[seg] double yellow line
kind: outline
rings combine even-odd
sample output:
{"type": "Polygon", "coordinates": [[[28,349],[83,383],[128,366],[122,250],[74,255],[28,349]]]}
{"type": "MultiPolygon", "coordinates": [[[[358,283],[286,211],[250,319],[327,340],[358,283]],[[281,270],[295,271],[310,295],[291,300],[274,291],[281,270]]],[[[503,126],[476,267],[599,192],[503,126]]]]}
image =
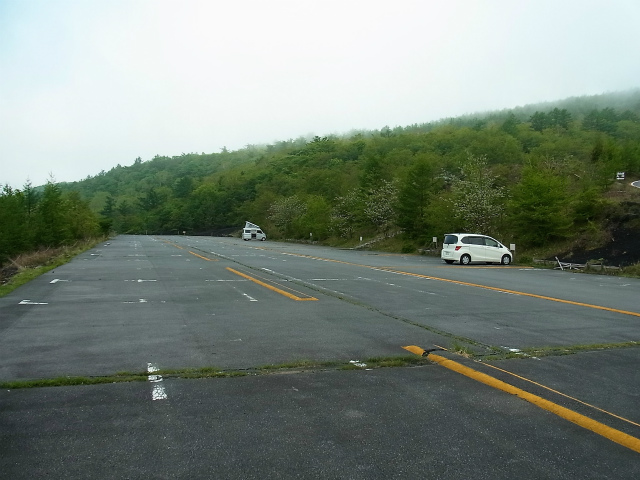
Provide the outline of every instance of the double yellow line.
{"type": "Polygon", "coordinates": [[[640,317],[640,313],[591,304],[584,303],[547,296],[512,290],[484,285],[437,277],[396,270],[389,268],[380,268],[383,270],[398,274],[446,282],[500,292],[546,300],[573,305],[591,308],[634,316],[640,317]]]}
{"type": "MultiPolygon", "coordinates": [[[[206,257],[203,256],[192,251],[187,252],[197,257],[207,261],[218,261],[218,259],[213,259],[206,257]]],[[[179,245],[167,240],[164,240],[164,242],[175,247],[179,249],[184,250],[184,248],[180,246],[179,245]]]]}
{"type": "Polygon", "coordinates": [[[478,371],[436,354],[429,353],[414,344],[403,348],[415,354],[423,356],[428,353],[428,359],[444,367],[489,386],[516,396],[556,415],[630,449],[640,454],[640,439],[632,436],[564,407],[478,371]]]}
{"type": "Polygon", "coordinates": [[[374,270],[385,271],[396,274],[444,282],[495,291],[545,300],[606,311],[640,317],[640,313],[597,305],[579,302],[525,292],[479,284],[420,274],[398,270],[394,268],[381,266],[377,267],[369,265],[361,264],[301,254],[285,253],[288,255],[329,262],[337,263],[366,268],[374,270]]]}
{"type": "Polygon", "coordinates": [[[314,297],[308,296],[298,291],[281,286],[282,288],[286,288],[291,291],[304,296],[299,296],[279,288],[257,279],[251,276],[238,271],[233,269],[229,267],[226,267],[227,270],[233,273],[249,280],[264,287],[289,298],[298,301],[317,301],[318,299],[314,297]]]}
{"type": "Polygon", "coordinates": [[[192,251],[189,251],[189,253],[197,257],[207,261],[218,261],[218,259],[211,259],[198,254],[192,251]]]}
{"type": "MultiPolygon", "coordinates": [[[[286,297],[298,301],[316,301],[319,299],[316,298],[286,287],[278,288],[274,286],[231,268],[227,266],[227,270],[249,280],[286,297]],[[294,292],[300,295],[299,296],[289,292],[294,292]],[[285,288],[290,291],[284,290],[285,288]]],[[[187,251],[191,254],[206,261],[218,261],[218,259],[214,259],[208,258],[192,251],[187,251]]],[[[176,247],[176,248],[183,249],[183,247],[168,241],[164,241],[167,243],[176,247]]]]}

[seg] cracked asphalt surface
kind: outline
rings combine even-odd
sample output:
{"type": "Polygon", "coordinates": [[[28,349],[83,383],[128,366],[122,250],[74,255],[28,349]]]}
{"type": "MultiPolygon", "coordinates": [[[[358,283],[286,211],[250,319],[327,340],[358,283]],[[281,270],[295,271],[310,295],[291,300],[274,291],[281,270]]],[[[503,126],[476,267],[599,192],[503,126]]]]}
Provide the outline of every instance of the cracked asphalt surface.
{"type": "Polygon", "coordinates": [[[450,358],[571,409],[633,437],[640,438],[640,348],[602,348],[640,340],[640,280],[513,267],[445,265],[435,258],[339,250],[314,246],[268,242],[244,242],[235,238],[118,236],[0,299],[0,382],[71,376],[106,376],[125,371],[150,373],[147,382],[0,390],[0,470],[9,478],[202,478],[398,478],[416,474],[444,478],[467,474],[477,478],[639,478],[640,454],[522,400],[435,365],[367,370],[307,369],[237,378],[183,379],[153,375],[155,370],[215,367],[221,370],[241,370],[304,360],[348,363],[374,357],[407,355],[402,346],[417,345],[423,348],[464,346],[478,355],[543,346],[601,345],[573,355],[480,362],[444,352],[450,358]]]}

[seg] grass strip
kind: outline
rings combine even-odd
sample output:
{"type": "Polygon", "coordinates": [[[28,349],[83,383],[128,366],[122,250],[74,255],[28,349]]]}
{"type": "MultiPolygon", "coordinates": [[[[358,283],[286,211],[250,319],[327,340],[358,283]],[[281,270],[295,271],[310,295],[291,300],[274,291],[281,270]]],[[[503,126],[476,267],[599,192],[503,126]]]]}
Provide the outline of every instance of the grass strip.
{"type": "Polygon", "coordinates": [[[516,358],[521,358],[536,357],[538,358],[550,356],[555,356],[570,355],[578,353],[617,349],[640,347],[640,342],[634,341],[627,341],[629,342],[612,343],[592,344],[561,346],[535,347],[524,348],[517,352],[511,352],[495,353],[481,357],[484,361],[501,360],[516,358]]]}
{"type": "Polygon", "coordinates": [[[89,240],[70,246],[61,247],[53,250],[51,252],[41,251],[21,255],[18,263],[20,267],[17,273],[11,276],[8,281],[0,286],[0,297],[5,296],[14,290],[47,272],[67,263],[76,256],[94,247],[106,239],[103,238],[89,240]],[[29,266],[34,261],[41,264],[34,266],[29,266]]]}
{"type": "MultiPolygon", "coordinates": [[[[281,364],[272,364],[240,370],[224,370],[214,367],[175,369],[169,369],[154,371],[153,374],[165,378],[181,378],[188,379],[211,378],[229,378],[264,375],[280,373],[300,373],[311,370],[356,370],[384,368],[393,368],[424,365],[432,365],[427,359],[410,355],[394,357],[376,357],[363,360],[356,363],[347,363],[339,361],[330,361],[318,362],[307,360],[289,362],[281,364]]],[[[48,387],[86,385],[143,381],[148,381],[149,372],[120,372],[112,375],[89,377],[59,377],[55,378],[12,381],[0,381],[0,389],[15,390],[13,389],[48,387]]]]}
{"type": "Polygon", "coordinates": [[[14,381],[6,381],[0,382],[0,388],[10,390],[28,388],[69,386],[86,385],[90,385],[139,381],[147,381],[147,375],[135,375],[125,376],[113,375],[115,376],[93,377],[60,377],[48,379],[41,379],[14,381]]]}

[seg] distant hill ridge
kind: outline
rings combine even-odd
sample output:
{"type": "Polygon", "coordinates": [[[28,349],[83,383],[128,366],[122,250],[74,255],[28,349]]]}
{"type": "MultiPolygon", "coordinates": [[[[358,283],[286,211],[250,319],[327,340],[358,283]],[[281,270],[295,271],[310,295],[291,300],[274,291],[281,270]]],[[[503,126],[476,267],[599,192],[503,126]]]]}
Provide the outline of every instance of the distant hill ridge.
{"type": "MultiPolygon", "coordinates": [[[[41,220],[42,229],[57,226],[74,235],[46,236],[44,230],[40,238],[82,237],[84,225],[99,224],[104,231],[144,234],[211,234],[239,230],[247,218],[261,226],[271,239],[299,239],[351,247],[382,237],[377,246],[410,252],[421,248],[450,231],[482,231],[505,242],[518,244],[519,258],[565,252],[588,252],[606,245],[618,231],[633,236],[640,224],[629,212],[635,212],[639,191],[630,187],[627,182],[640,178],[640,89],[578,97],[400,127],[285,140],[268,145],[248,145],[240,150],[155,157],[145,161],[138,157],[130,167],[118,166],[83,180],[29,193],[29,211],[20,212],[11,220],[0,215],[0,235],[20,235],[36,213],[57,212],[55,222],[41,220]],[[86,223],[78,224],[72,212],[82,208],[86,223]],[[618,171],[626,172],[626,182],[615,181],[618,171]]],[[[17,205],[24,200],[16,191],[0,196],[0,202],[17,205]]],[[[10,245],[32,245],[37,239],[7,240],[10,245]]]]}

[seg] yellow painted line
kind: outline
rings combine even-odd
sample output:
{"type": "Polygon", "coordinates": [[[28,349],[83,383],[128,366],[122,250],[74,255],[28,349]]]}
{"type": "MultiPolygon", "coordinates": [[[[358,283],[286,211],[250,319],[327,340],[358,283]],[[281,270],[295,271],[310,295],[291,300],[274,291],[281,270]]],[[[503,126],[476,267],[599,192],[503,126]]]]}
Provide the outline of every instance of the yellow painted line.
{"type": "Polygon", "coordinates": [[[170,241],[166,240],[162,240],[163,242],[167,244],[175,247],[179,249],[183,249],[183,248],[176,244],[170,241]]]}
{"type": "Polygon", "coordinates": [[[484,285],[437,277],[390,269],[382,269],[387,271],[399,274],[440,281],[461,285],[485,289],[499,292],[531,297],[551,301],[590,308],[618,313],[640,317],[640,313],[585,303],[562,299],[541,295],[518,291],[484,285]]]}
{"type": "Polygon", "coordinates": [[[192,251],[189,251],[189,253],[195,256],[205,260],[208,261],[218,261],[218,259],[211,259],[198,254],[192,251]]]}
{"type": "Polygon", "coordinates": [[[286,252],[282,252],[283,255],[295,256],[298,257],[311,259],[321,261],[344,264],[354,266],[363,267],[371,269],[378,268],[372,266],[343,261],[332,259],[301,254],[298,254],[286,252]]]}
{"type": "Polygon", "coordinates": [[[383,271],[404,275],[456,284],[500,292],[524,296],[550,301],[596,309],[611,312],[640,317],[640,313],[601,306],[541,295],[531,293],[472,283],[438,277],[407,272],[384,266],[379,267],[336,260],[300,254],[288,253],[283,254],[323,261],[362,267],[374,270],[383,271]]]}
{"type": "Polygon", "coordinates": [[[509,371],[487,363],[481,363],[484,365],[515,377],[522,380],[530,383],[576,402],[611,416],[619,420],[626,422],[635,426],[640,427],[640,423],[635,422],[629,419],[625,418],[601,408],[578,399],[569,395],[563,393],[539,383],[509,371]]]}
{"type": "MultiPolygon", "coordinates": [[[[227,270],[271,290],[287,297],[294,300],[299,301],[317,301],[318,299],[314,297],[307,296],[303,297],[299,297],[286,291],[280,289],[268,284],[248,275],[233,269],[229,267],[226,267],[227,270]]],[[[293,291],[301,295],[305,295],[304,294],[291,289],[293,291]]]]}
{"type": "MultiPolygon", "coordinates": [[[[630,449],[640,454],[640,439],[632,436],[547,400],[518,388],[507,383],[456,362],[434,354],[429,354],[428,358],[446,368],[461,374],[491,387],[514,395],[556,415],[630,449]]],[[[424,350],[416,346],[402,347],[415,353],[424,350]]]]}
{"type": "Polygon", "coordinates": [[[403,346],[402,348],[406,350],[419,356],[423,356],[425,352],[425,350],[417,346],[412,345],[410,346],[403,346]]]}
{"type": "MultiPolygon", "coordinates": [[[[513,376],[521,380],[525,381],[556,394],[581,404],[598,411],[635,426],[640,427],[640,423],[635,422],[631,420],[608,411],[594,405],[588,403],[542,384],[512,372],[490,364],[485,362],[480,362],[473,360],[475,363],[479,363],[484,366],[488,367],[513,376]]],[[[417,346],[407,346],[402,348],[420,356],[424,356],[425,350],[417,346]]],[[[449,350],[444,347],[433,345],[442,350],[447,351],[449,350]]]]}

